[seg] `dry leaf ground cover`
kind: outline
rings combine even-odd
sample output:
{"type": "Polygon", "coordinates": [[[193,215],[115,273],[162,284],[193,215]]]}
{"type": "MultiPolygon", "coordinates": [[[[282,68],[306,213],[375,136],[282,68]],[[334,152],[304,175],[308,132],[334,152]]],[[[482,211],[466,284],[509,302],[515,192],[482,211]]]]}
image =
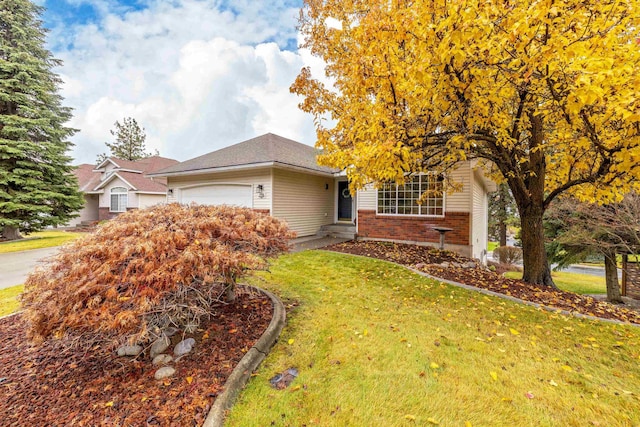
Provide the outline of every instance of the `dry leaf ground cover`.
{"type": "Polygon", "coordinates": [[[243,290],[234,304],[218,306],[212,319],[195,334],[187,335],[178,334],[175,338],[180,339],[193,336],[196,340],[196,349],[175,365],[177,371],[174,377],[163,381],[153,380],[155,369],[148,360],[134,360],[102,354],[98,348],[91,353],[66,350],[50,343],[35,348],[25,341],[25,325],[20,315],[0,319],[0,426],[178,426],[198,426],[202,424],[212,403],[234,367],[263,332],[271,319],[271,302],[263,294],[243,290]]]}
{"type": "Polygon", "coordinates": [[[249,384],[232,410],[226,425],[233,426],[465,426],[587,426],[640,426],[640,328],[571,317],[444,284],[418,275],[404,268],[384,261],[323,251],[310,251],[281,257],[262,278],[260,285],[300,304],[288,315],[288,323],[278,343],[249,384]],[[272,376],[291,367],[297,368],[300,374],[286,390],[274,390],[268,383],[272,376]]]}

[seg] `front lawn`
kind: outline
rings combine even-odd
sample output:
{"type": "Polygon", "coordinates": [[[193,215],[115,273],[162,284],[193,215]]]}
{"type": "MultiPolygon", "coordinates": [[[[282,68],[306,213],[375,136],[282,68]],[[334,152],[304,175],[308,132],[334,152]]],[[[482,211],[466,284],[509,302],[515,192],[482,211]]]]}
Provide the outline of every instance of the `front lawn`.
{"type": "Polygon", "coordinates": [[[277,345],[241,395],[228,420],[229,426],[343,426],[378,426],[429,425],[452,426],[522,425],[550,426],[615,425],[638,425],[640,421],[640,330],[635,327],[573,318],[450,286],[420,276],[398,266],[382,261],[320,251],[310,251],[282,257],[256,283],[279,294],[291,307],[287,325],[277,345]],[[269,379],[291,367],[297,368],[300,374],[286,390],[277,390],[270,386],[269,379]]]}
{"type": "Polygon", "coordinates": [[[59,231],[43,231],[30,234],[23,239],[15,241],[0,242],[0,253],[5,253],[44,248],[53,247],[58,246],[75,239],[86,234],[86,233],[59,231]]]}

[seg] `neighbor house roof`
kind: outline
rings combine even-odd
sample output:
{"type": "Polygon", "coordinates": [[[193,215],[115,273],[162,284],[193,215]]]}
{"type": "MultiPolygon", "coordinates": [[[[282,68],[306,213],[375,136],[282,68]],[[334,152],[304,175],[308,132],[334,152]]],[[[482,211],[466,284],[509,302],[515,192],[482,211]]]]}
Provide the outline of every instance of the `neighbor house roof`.
{"type": "Polygon", "coordinates": [[[319,152],[313,147],[273,134],[269,133],[264,135],[188,160],[166,168],[152,174],[156,176],[166,176],[205,173],[223,170],[264,166],[277,166],[308,170],[316,173],[333,174],[339,170],[318,165],[316,157],[319,152]]]}
{"type": "Polygon", "coordinates": [[[97,166],[86,164],[79,165],[75,171],[75,174],[78,179],[80,190],[87,193],[100,192],[103,187],[114,179],[118,178],[130,186],[130,190],[145,193],[164,193],[166,190],[166,179],[147,177],[149,173],[177,164],[177,160],[156,156],[147,158],[136,161],[131,161],[110,157],[97,166]],[[109,163],[113,164],[116,168],[106,173],[104,168],[109,163]]]}

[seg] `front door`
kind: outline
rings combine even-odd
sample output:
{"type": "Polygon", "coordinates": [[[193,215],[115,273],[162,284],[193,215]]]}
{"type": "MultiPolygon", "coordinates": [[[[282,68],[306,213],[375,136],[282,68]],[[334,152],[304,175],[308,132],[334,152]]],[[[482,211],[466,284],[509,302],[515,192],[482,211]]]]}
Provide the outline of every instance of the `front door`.
{"type": "Polygon", "coordinates": [[[352,198],[349,190],[349,186],[347,181],[338,181],[338,221],[352,221],[352,198]]]}

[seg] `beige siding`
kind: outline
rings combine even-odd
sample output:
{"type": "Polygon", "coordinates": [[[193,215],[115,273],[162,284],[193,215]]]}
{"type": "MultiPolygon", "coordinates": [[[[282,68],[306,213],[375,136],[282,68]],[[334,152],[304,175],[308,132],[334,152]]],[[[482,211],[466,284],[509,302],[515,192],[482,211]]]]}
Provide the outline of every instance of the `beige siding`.
{"type": "Polygon", "coordinates": [[[471,183],[469,162],[463,162],[454,170],[449,175],[452,182],[458,185],[462,184],[462,188],[458,191],[446,194],[445,205],[447,212],[471,212],[471,183]]]}
{"type": "Polygon", "coordinates": [[[299,237],[316,234],[322,225],[332,224],[335,212],[334,191],[334,178],[317,176],[294,172],[274,169],[273,174],[273,208],[272,213],[275,217],[286,220],[290,227],[297,232],[299,237]]]}
{"type": "Polygon", "coordinates": [[[168,188],[173,190],[173,196],[166,197],[168,202],[173,202],[177,201],[179,189],[202,185],[219,184],[249,184],[253,186],[253,208],[271,210],[272,189],[271,178],[271,174],[269,169],[257,169],[250,171],[227,172],[223,173],[188,176],[168,177],[168,188]],[[261,198],[255,189],[259,185],[263,185],[264,191],[264,197],[261,198]]]}
{"type": "Polygon", "coordinates": [[[158,205],[166,202],[166,195],[162,194],[158,195],[144,194],[138,194],[138,203],[139,203],[138,207],[141,209],[152,206],[158,205]]]}
{"type": "MultiPolygon", "coordinates": [[[[456,169],[451,173],[450,177],[455,183],[462,184],[462,190],[454,193],[447,193],[445,196],[445,210],[448,212],[471,212],[471,183],[469,162],[464,162],[456,169]]],[[[377,191],[373,185],[369,185],[365,189],[358,191],[357,208],[365,210],[377,210],[377,191]]]]}
{"type": "Polygon", "coordinates": [[[488,242],[488,232],[487,228],[488,214],[488,203],[487,194],[482,182],[481,175],[472,172],[470,176],[472,180],[473,208],[471,222],[471,233],[472,257],[482,259],[488,242]]]}
{"type": "Polygon", "coordinates": [[[83,221],[94,221],[98,220],[99,216],[98,211],[98,195],[94,194],[84,194],[84,205],[82,209],[78,212],[79,216],[71,220],[67,225],[70,226],[75,226],[79,225],[83,221]]]}
{"type": "MultiPolygon", "coordinates": [[[[118,187],[129,188],[129,186],[118,178],[116,177],[109,182],[103,189],[104,193],[100,194],[99,207],[104,208],[110,208],[111,192],[111,188],[118,187]]],[[[138,208],[138,195],[134,193],[128,192],[127,208],[138,208]]]]}
{"type": "Polygon", "coordinates": [[[363,189],[358,191],[357,196],[357,210],[377,210],[377,197],[376,193],[377,191],[373,184],[369,184],[363,189]]]}

